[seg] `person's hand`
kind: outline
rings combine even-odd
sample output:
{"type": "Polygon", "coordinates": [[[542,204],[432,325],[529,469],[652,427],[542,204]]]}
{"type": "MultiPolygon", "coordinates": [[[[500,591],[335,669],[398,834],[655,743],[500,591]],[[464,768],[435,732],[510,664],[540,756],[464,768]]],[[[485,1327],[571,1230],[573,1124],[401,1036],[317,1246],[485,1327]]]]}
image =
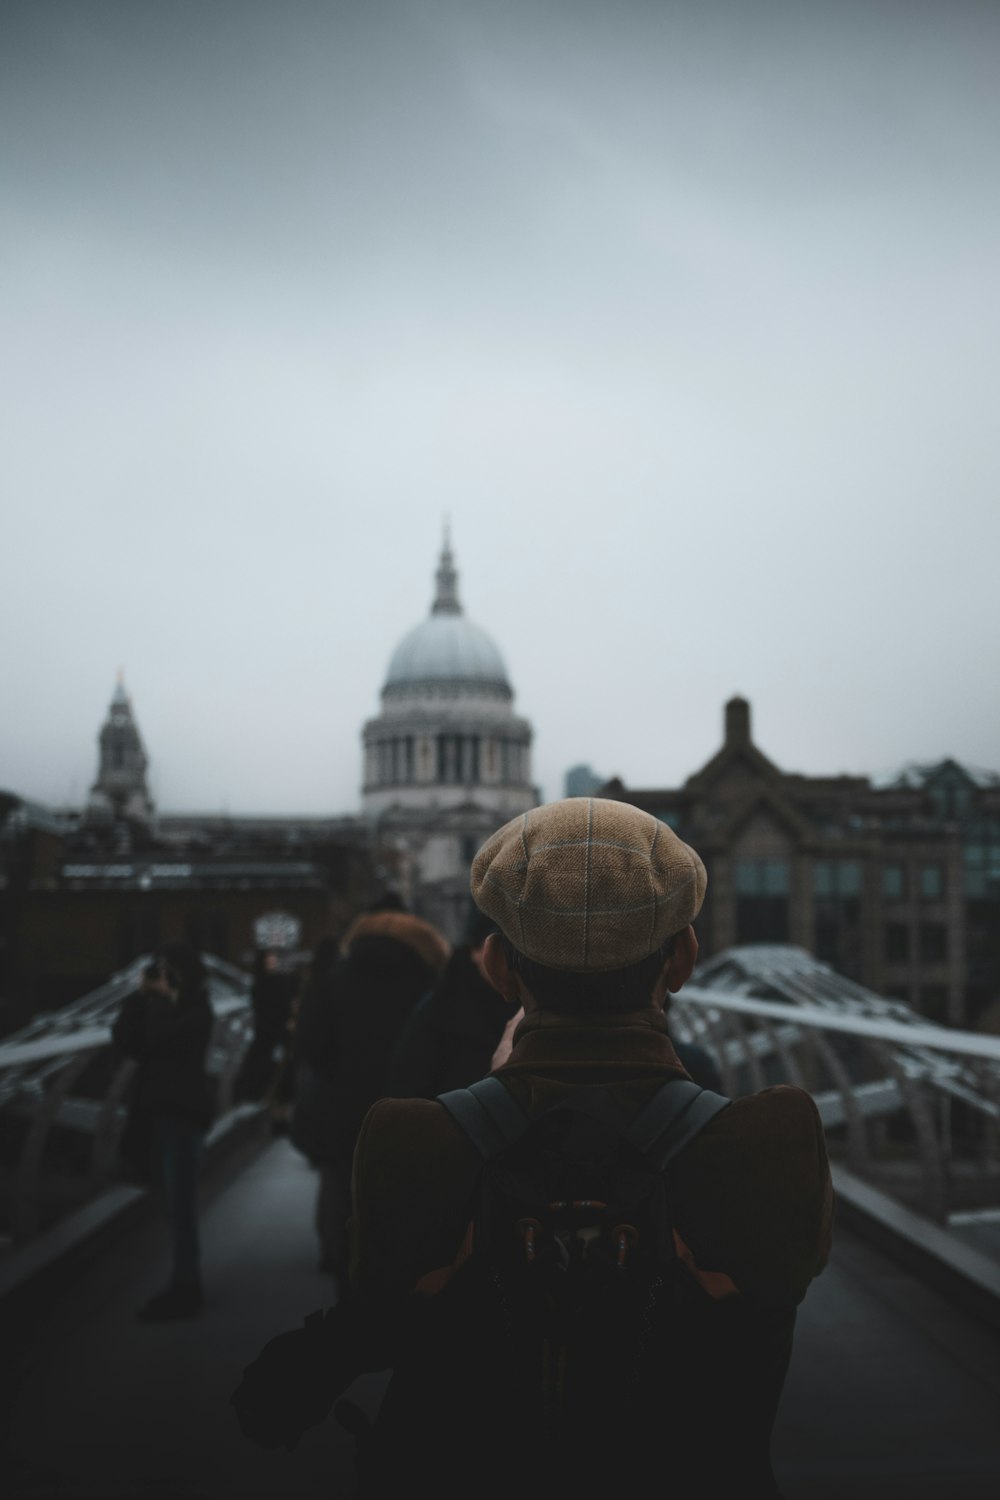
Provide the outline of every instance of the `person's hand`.
{"type": "Polygon", "coordinates": [[[525,1014],[522,1006],[512,1016],[506,1025],[491,1060],[490,1071],[493,1071],[502,1066],[508,1060],[513,1044],[513,1034],[525,1014]]]}
{"type": "Polygon", "coordinates": [[[325,1420],[339,1392],[335,1369],[331,1372],[329,1354],[321,1329],[323,1315],[322,1310],[307,1317],[303,1326],[272,1338],[252,1363],[245,1368],[241,1382],[230,1398],[244,1436],[266,1451],[281,1447],[290,1451],[295,1448],[305,1430],[325,1420]]]}

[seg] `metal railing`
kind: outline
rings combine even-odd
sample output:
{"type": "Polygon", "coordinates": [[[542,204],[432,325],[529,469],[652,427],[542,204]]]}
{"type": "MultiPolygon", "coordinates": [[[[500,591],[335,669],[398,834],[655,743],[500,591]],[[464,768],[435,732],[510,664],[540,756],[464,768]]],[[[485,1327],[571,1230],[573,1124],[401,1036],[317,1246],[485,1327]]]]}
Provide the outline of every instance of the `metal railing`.
{"type": "MultiPolygon", "coordinates": [[[[719,1060],[725,1091],[735,1097],[780,1083],[805,1087],[818,1105],[833,1162],[932,1223],[957,1230],[1000,1261],[1000,1038],[931,1025],[904,1004],[875,995],[797,948],[759,945],[728,950],[703,966],[672,1002],[671,1027],[680,1038],[708,1046],[719,1060]]],[[[110,1045],[110,1026],[148,959],[142,958],[72,1006],[47,1015],[0,1043],[0,1212],[8,1246],[21,1245],[115,1181],[133,1063],[117,1058],[110,1045]]],[[[233,1083],[252,1033],[249,974],[206,956],[215,1022],[207,1062],[216,1083],[219,1119],[233,1110],[233,1083]]]]}
{"type": "Polygon", "coordinates": [[[680,1038],[708,1045],[718,1057],[726,1091],[735,1096],[784,1082],[806,1088],[817,1104],[833,1160],[936,1223],[972,1225],[1000,1217],[1000,1038],[932,1025],[904,1004],[875,995],[798,948],[756,945],[728,950],[704,966],[672,1002],[671,1023],[680,1038]]]}
{"type": "MultiPolygon", "coordinates": [[[[36,1017],[27,1027],[0,1042],[0,1233],[8,1246],[17,1248],[99,1194],[119,1177],[118,1148],[127,1113],[127,1094],[136,1063],[116,1056],[111,1046],[111,1027],[126,996],[136,990],[150,955],[136,959],[104,985],[61,1010],[36,1017]]],[[[205,955],[210,1001],[215,1019],[205,1065],[216,1087],[216,1122],[224,1121],[233,1110],[233,1083],[253,1032],[249,974],[210,955],[205,955]]]]}

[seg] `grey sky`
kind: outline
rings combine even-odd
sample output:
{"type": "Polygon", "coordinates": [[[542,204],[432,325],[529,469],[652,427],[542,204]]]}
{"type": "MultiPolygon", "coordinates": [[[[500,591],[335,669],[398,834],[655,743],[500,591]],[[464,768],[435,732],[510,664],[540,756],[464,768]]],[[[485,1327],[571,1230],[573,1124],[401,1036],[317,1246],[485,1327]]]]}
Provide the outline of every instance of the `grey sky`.
{"type": "Polygon", "coordinates": [[[84,797],[96,769],[96,735],[121,665],[153,764],[153,792],[164,809],[350,812],[359,806],[360,740],[395,644],[428,610],[443,516],[449,513],[464,607],[500,644],[522,713],[535,724],[535,776],[548,799],[580,759],[633,785],[677,784],[718,748],[724,699],[739,690],[753,701],[755,738],[786,770],[872,772],[945,754],[1000,769],[1000,645],[997,628],[998,472],[1000,5],[989,3],[634,3],[454,3],[10,0],[0,9],[0,334],[4,443],[0,786],[53,802],[84,797]]]}

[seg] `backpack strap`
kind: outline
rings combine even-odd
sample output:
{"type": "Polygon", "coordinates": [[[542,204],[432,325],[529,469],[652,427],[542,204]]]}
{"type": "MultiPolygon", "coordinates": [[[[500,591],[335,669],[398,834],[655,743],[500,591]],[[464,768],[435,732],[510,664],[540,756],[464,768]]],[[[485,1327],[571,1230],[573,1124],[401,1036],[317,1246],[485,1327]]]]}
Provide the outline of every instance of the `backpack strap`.
{"type": "Polygon", "coordinates": [[[495,1076],[488,1076],[467,1088],[450,1091],[438,1096],[437,1102],[443,1105],[483,1157],[489,1158],[518,1139],[530,1123],[527,1116],[516,1103],[504,1085],[495,1076]]]}
{"type": "MultiPolygon", "coordinates": [[[[679,1154],[710,1121],[730,1104],[730,1099],[700,1087],[688,1079],[673,1079],[664,1084],[624,1132],[627,1139],[646,1156],[652,1166],[661,1171],[679,1154]]],[[[484,1158],[489,1158],[520,1138],[531,1122],[498,1078],[491,1075],[464,1089],[454,1090],[438,1096],[438,1102],[442,1104],[484,1158]]]]}
{"type": "Polygon", "coordinates": [[[705,1089],[686,1079],[675,1079],[665,1083],[633,1121],[626,1132],[628,1138],[647,1158],[654,1167],[661,1171],[687,1146],[704,1127],[732,1102],[729,1098],[705,1089]]]}

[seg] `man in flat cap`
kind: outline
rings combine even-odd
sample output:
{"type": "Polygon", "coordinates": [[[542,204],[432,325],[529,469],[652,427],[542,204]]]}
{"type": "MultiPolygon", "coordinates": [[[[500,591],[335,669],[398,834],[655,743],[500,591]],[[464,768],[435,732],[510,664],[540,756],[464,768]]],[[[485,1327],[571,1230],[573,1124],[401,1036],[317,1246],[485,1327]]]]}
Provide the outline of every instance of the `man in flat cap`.
{"type": "MultiPolygon", "coordinates": [[[[508,1058],[492,1075],[532,1120],[580,1089],[604,1091],[624,1119],[634,1119],[669,1080],[687,1080],[667,1033],[662,1005],[693,973],[698,947],[693,925],[706,894],[706,873],[700,857],[663,823],[626,802],[572,797],[534,809],[499,829],[476,854],[471,873],[472,898],[499,931],[488,939],[483,961],[489,979],[515,1011],[524,1007],[508,1058]]],[[[703,1315],[678,1314],[677,1337],[664,1340],[661,1360],[682,1372],[683,1410],[666,1410],[642,1461],[657,1454],[655,1475],[644,1475],[637,1453],[615,1450],[613,1432],[593,1432],[594,1491],[604,1494],[609,1471],[627,1494],[640,1480],[665,1494],[780,1496],[769,1458],[770,1436],[790,1356],[796,1308],[828,1257],[833,1201],[822,1126],[812,1098],[800,1088],[778,1086],[724,1104],[666,1169],[674,1244],[703,1315]]],[[[480,1160],[447,1107],[436,1100],[382,1099],[370,1109],[359,1136],[354,1163],[351,1280],[356,1306],[371,1309],[432,1304],[464,1261],[480,1160]]],[[[467,1466],[462,1494],[512,1493],[506,1457],[516,1437],[499,1426],[488,1452],[466,1446],[445,1412],[424,1401],[422,1418],[438,1427],[422,1452],[461,1451],[467,1466]]],[[[396,1488],[406,1475],[406,1403],[420,1387],[422,1358],[434,1353],[417,1334],[403,1355],[385,1354],[394,1371],[376,1428],[376,1440],[397,1446],[396,1488]]],[[[533,1495],[530,1462],[513,1485],[521,1495],[533,1495]]],[[[440,1496],[459,1492],[451,1482],[429,1472],[440,1496]]]]}

